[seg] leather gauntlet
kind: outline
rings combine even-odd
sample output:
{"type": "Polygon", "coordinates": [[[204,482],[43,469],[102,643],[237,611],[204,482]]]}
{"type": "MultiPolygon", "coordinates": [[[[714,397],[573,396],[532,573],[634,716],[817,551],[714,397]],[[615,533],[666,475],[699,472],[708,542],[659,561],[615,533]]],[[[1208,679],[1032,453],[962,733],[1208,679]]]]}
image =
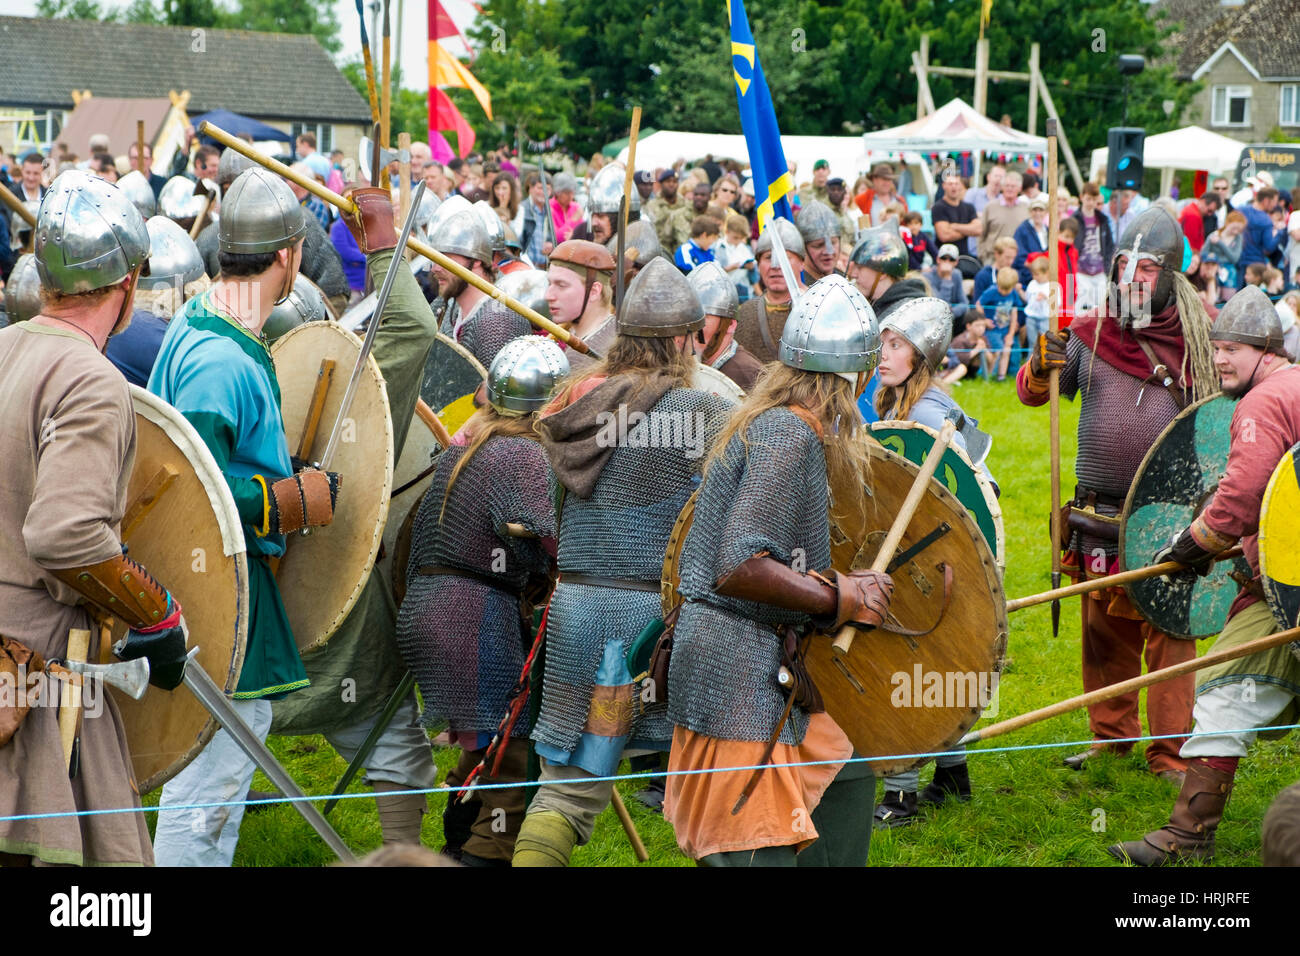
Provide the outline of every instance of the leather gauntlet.
{"type": "Polygon", "coordinates": [[[331,523],[342,477],[337,473],[309,469],[270,485],[266,492],[268,509],[266,525],[267,533],[287,534],[308,527],[326,526],[331,523]]]}
{"type": "Polygon", "coordinates": [[[797,572],[766,554],[759,554],[743,562],[727,577],[717,582],[714,589],[718,594],[771,605],[789,610],[801,611],[816,617],[827,617],[835,612],[837,605],[837,590],[818,577],[797,572]]]}
{"type": "Polygon", "coordinates": [[[1064,329],[1056,333],[1046,332],[1039,335],[1030,358],[1030,371],[1037,378],[1047,378],[1052,370],[1064,368],[1066,361],[1066,346],[1069,336],[1069,329],[1064,329]]]}
{"type": "Polygon", "coordinates": [[[836,630],[846,624],[865,629],[877,627],[886,619],[894,585],[890,576],[886,573],[866,569],[843,574],[835,571],[837,590],[836,630]]]}
{"type": "Polygon", "coordinates": [[[54,576],[82,595],[96,607],[120,619],[130,628],[142,629],[160,626],[172,611],[172,602],[166,589],[142,566],[124,554],[119,554],[113,558],[93,565],[50,571],[54,576]]]}
{"type": "Polygon", "coordinates": [[[344,195],[353,200],[357,207],[356,216],[343,215],[343,220],[363,253],[370,254],[395,248],[398,240],[391,197],[388,191],[379,187],[360,187],[345,191],[344,195]]]}

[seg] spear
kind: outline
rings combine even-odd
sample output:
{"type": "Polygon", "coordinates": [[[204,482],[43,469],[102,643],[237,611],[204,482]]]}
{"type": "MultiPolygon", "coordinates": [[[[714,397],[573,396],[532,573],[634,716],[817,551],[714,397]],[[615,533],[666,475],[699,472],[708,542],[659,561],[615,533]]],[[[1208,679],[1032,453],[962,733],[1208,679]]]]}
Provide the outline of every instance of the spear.
{"type": "MultiPolygon", "coordinates": [[[[1059,368],[1052,368],[1049,375],[1050,483],[1051,505],[1049,510],[1052,560],[1051,583],[1054,590],[1060,587],[1061,577],[1060,522],[1060,411],[1059,368]]],[[[1059,225],[1057,138],[1057,120],[1049,117],[1046,128],[1048,149],[1047,162],[1047,175],[1049,191],[1049,260],[1050,282],[1049,304],[1050,330],[1053,335],[1059,332],[1060,306],[1058,237],[1059,225]]],[[[1052,600],[1051,615],[1053,639],[1059,635],[1060,613],[1060,598],[1052,600]]]]}
{"type": "Polygon", "coordinates": [[[365,22],[365,15],[363,7],[363,0],[356,0],[356,9],[360,21],[361,41],[369,104],[371,115],[372,124],[378,124],[381,120],[376,88],[374,65],[365,22]]]}
{"type": "Polygon", "coordinates": [[[383,5],[382,48],[382,96],[381,105],[382,143],[385,148],[390,147],[391,111],[391,43],[389,5],[389,0],[384,0],[383,5]]]}
{"type": "Polygon", "coordinates": [[[641,106],[636,106],[633,110],[629,139],[629,151],[625,179],[624,194],[620,204],[618,231],[616,247],[617,260],[616,267],[616,309],[619,316],[623,315],[623,301],[625,289],[625,275],[626,233],[630,208],[636,145],[641,116],[641,106]]]}

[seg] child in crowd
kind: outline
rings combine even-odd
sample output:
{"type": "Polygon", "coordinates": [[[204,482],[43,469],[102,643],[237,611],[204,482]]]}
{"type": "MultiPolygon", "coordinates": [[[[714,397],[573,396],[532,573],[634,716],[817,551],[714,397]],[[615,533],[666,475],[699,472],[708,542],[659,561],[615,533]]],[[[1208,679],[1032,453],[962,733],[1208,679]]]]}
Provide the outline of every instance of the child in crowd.
{"type": "Polygon", "coordinates": [[[908,211],[903,218],[903,235],[907,236],[907,241],[909,260],[909,269],[920,270],[925,266],[927,255],[932,262],[938,259],[938,249],[935,240],[929,235],[922,231],[923,217],[921,213],[916,211],[908,211]]]}
{"type": "Polygon", "coordinates": [[[1266,269],[1268,268],[1265,263],[1260,262],[1256,262],[1245,265],[1243,276],[1244,286],[1257,286],[1263,289],[1266,269]]]}
{"type": "Polygon", "coordinates": [[[974,278],[971,299],[976,302],[985,290],[996,286],[996,278],[1000,269],[1011,267],[1018,254],[1018,246],[1015,240],[1007,235],[996,240],[993,247],[993,263],[979,270],[974,278]]]}
{"type": "Polygon", "coordinates": [[[933,269],[926,271],[923,275],[934,296],[948,302],[954,313],[954,332],[960,331],[965,322],[970,306],[961,273],[956,270],[959,253],[955,244],[945,244],[939,248],[933,269]]]}
{"type": "Polygon", "coordinates": [[[999,354],[997,381],[1004,381],[1009,373],[1014,375],[1018,368],[1018,360],[1013,354],[1012,347],[1020,324],[1017,310],[1023,309],[1026,303],[1018,289],[1018,273],[1013,267],[1008,266],[997,270],[996,285],[985,290],[977,302],[979,313],[991,323],[984,334],[990,350],[999,354]]]}
{"type": "Polygon", "coordinates": [[[728,213],[725,224],[725,238],[718,243],[715,249],[716,260],[732,280],[736,288],[739,301],[743,302],[751,297],[753,287],[757,280],[753,251],[749,244],[749,223],[744,217],[734,213],[728,213]]]}
{"type": "Polygon", "coordinates": [[[691,238],[677,249],[674,255],[674,262],[683,273],[688,273],[696,266],[705,262],[714,261],[715,255],[711,248],[717,240],[721,231],[719,221],[709,216],[698,216],[693,221],[691,227],[691,238]]]}
{"type": "Polygon", "coordinates": [[[1047,330],[1049,324],[1051,287],[1050,262],[1046,255],[1040,255],[1029,262],[1032,280],[1025,290],[1026,304],[1024,308],[1025,326],[1028,342],[1036,343],[1039,335],[1047,330]]]}
{"type": "Polygon", "coordinates": [[[955,384],[968,375],[978,375],[982,369],[987,378],[991,373],[992,365],[992,356],[985,338],[985,331],[988,325],[987,320],[975,314],[967,323],[964,330],[952,338],[947,354],[947,367],[942,379],[943,384],[950,385],[955,384]]]}

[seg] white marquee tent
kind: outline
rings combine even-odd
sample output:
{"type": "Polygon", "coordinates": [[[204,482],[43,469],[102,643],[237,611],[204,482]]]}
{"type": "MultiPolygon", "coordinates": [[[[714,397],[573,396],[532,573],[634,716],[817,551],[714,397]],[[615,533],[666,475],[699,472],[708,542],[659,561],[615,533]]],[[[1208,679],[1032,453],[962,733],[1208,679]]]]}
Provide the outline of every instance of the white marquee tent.
{"type": "Polygon", "coordinates": [[[926,116],[893,128],[866,133],[861,136],[862,149],[869,155],[880,158],[906,151],[913,151],[924,155],[968,152],[977,157],[989,154],[1012,157],[1036,157],[1046,155],[1047,139],[1013,129],[980,114],[958,97],[926,116]]]}

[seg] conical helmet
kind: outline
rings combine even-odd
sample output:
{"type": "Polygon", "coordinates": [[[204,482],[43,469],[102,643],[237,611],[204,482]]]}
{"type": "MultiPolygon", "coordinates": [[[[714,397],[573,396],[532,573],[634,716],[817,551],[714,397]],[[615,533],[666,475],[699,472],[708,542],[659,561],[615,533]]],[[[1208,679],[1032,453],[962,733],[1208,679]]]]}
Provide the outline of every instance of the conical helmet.
{"type": "Polygon", "coordinates": [[[829,241],[841,235],[841,224],[831,208],[818,200],[812,199],[805,205],[796,218],[796,224],[805,246],[819,240],[829,241]]]}
{"type": "MultiPolygon", "coordinates": [[[[588,211],[592,213],[615,214],[619,212],[626,181],[626,168],[619,162],[604,167],[588,180],[588,211]]],[[[631,193],[629,213],[640,210],[640,193],[634,188],[631,193]]]]}
{"type": "Polygon", "coordinates": [[[204,262],[196,244],[182,227],[166,216],[159,215],[149,219],[146,225],[150,239],[149,272],[139,280],[138,287],[143,290],[149,290],[167,287],[183,288],[204,275],[204,262]]]}
{"type": "Polygon", "coordinates": [[[715,261],[709,261],[696,266],[686,277],[698,296],[706,314],[711,314],[730,319],[735,318],[739,305],[738,295],[736,287],[723,268],[715,261]]]}
{"type": "Polygon", "coordinates": [[[954,317],[950,305],[944,300],[934,297],[918,297],[902,301],[880,322],[880,331],[890,329],[908,341],[925,359],[932,371],[937,370],[946,354],[951,341],[954,317]]]}
{"type": "Polygon", "coordinates": [[[1121,322],[1125,324],[1131,320],[1136,328],[1150,323],[1151,317],[1165,310],[1175,299],[1174,275],[1182,269],[1184,236],[1178,223],[1166,210],[1153,206],[1141,213],[1127,226],[1116,247],[1109,274],[1111,283],[1123,286],[1132,283],[1138,263],[1143,259],[1150,259],[1160,268],[1160,275],[1149,298],[1150,315],[1138,316],[1120,315],[1121,322]],[[1122,256],[1127,257],[1124,273],[1120,275],[1118,259],[1122,256]]]}
{"type": "MultiPolygon", "coordinates": [[[[459,212],[472,209],[472,204],[462,194],[456,193],[438,203],[426,225],[426,232],[430,237],[445,222],[459,212]]],[[[429,194],[427,189],[424,194],[429,194]]]]}
{"type": "Polygon", "coordinates": [[[133,170],[118,179],[116,185],[129,199],[135,206],[143,219],[147,219],[157,213],[157,201],[149,181],[139,170],[133,170]]]}
{"type": "Polygon", "coordinates": [[[551,339],[536,335],[524,335],[507,342],[494,358],[489,369],[486,388],[488,400],[499,413],[509,416],[521,416],[540,410],[550,399],[559,383],[569,374],[570,365],[562,349],[551,339]]]}
{"type": "Polygon", "coordinates": [[[871,373],[879,362],[880,344],[879,326],[872,306],[854,284],[842,276],[832,274],[819,280],[797,298],[783,329],[778,352],[780,362],[792,367],[820,372],[847,373],[871,373]]]}
{"type": "Polygon", "coordinates": [[[183,176],[175,176],[168,180],[160,192],[158,199],[158,214],[179,223],[191,224],[203,208],[204,196],[201,192],[196,193],[196,183],[183,176]]]}
{"type": "Polygon", "coordinates": [[[127,194],[116,186],[80,170],[68,170],[57,177],[42,200],[36,224],[34,252],[42,286],[66,294],[85,293],[117,283],[128,276],[146,261],[150,250],[150,240],[144,219],[127,194]]]}
{"type": "Polygon", "coordinates": [[[1280,316],[1268,296],[1257,286],[1247,285],[1233,295],[1222,308],[1212,326],[1209,337],[1211,341],[1220,340],[1232,341],[1250,345],[1265,351],[1285,354],[1283,344],[1283,333],[1280,316]]]}
{"type": "Polygon", "coordinates": [[[263,334],[271,343],[292,329],[309,321],[322,321],[330,317],[323,293],[310,279],[300,273],[295,279],[292,289],[286,299],[274,306],[263,328],[263,334]]]}
{"type": "MultiPolygon", "coordinates": [[[[459,254],[491,265],[493,256],[486,229],[480,213],[471,206],[442,220],[430,237],[429,244],[444,255],[459,254]]],[[[446,209],[447,202],[441,208],[446,209]]]]}
{"type": "Polygon", "coordinates": [[[772,220],[763,231],[754,247],[754,253],[755,259],[760,258],[764,252],[770,252],[773,245],[770,230],[774,228],[779,229],[782,242],[787,252],[792,252],[801,258],[805,255],[805,248],[803,239],[798,229],[793,223],[781,216],[772,220]]]}
{"type": "Polygon", "coordinates": [[[256,165],[252,160],[232,148],[226,148],[222,152],[218,162],[217,183],[224,195],[226,191],[242,173],[256,165]]]}
{"type": "Polygon", "coordinates": [[[218,245],[221,252],[244,254],[271,252],[292,246],[305,236],[307,226],[304,210],[284,180],[258,165],[241,173],[230,187],[222,203],[218,232],[218,245]]]}
{"type": "Polygon", "coordinates": [[[892,217],[881,225],[861,230],[856,236],[856,243],[849,259],[855,264],[900,280],[906,273],[908,266],[908,251],[902,239],[897,220],[892,217]]]}
{"type": "MultiPolygon", "coordinates": [[[[662,256],[662,248],[654,228],[649,222],[640,219],[628,223],[625,241],[625,249],[636,249],[635,265],[642,269],[651,259],[662,256]]],[[[618,236],[616,235],[606,243],[606,247],[612,256],[617,255],[618,236]]]]}
{"type": "Polygon", "coordinates": [[[495,284],[501,292],[517,300],[545,317],[550,317],[546,293],[549,281],[546,271],[537,269],[520,269],[501,276],[495,284]]]}
{"type": "Polygon", "coordinates": [[[442,204],[442,200],[431,189],[425,189],[421,195],[419,206],[415,214],[415,227],[427,236],[429,226],[438,210],[442,204]]]}
{"type": "Polygon", "coordinates": [[[504,225],[500,217],[490,204],[482,199],[472,204],[472,208],[476,211],[483,223],[491,251],[494,253],[504,251],[505,247],[505,238],[504,225]]]}
{"type": "Polygon", "coordinates": [[[41,292],[41,281],[34,254],[25,253],[17,259],[4,290],[4,300],[6,313],[9,324],[30,319],[41,312],[42,307],[41,292]]]}
{"type": "Polygon", "coordinates": [[[684,274],[662,257],[652,261],[632,280],[625,293],[626,298],[617,320],[617,334],[643,337],[669,337],[700,329],[704,323],[704,310],[699,298],[684,274]]]}

